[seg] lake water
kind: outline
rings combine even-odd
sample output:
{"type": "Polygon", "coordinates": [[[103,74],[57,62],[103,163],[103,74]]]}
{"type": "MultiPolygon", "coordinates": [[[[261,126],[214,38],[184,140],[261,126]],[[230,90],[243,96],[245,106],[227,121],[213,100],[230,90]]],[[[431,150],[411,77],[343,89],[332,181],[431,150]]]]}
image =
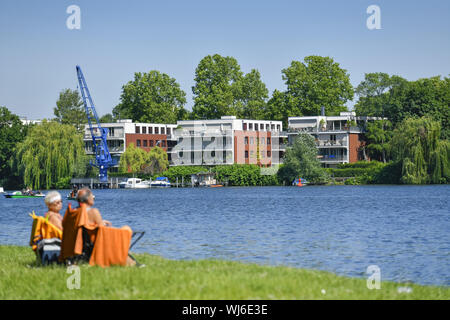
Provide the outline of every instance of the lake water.
{"type": "MultiPolygon", "coordinates": [[[[294,187],[187,188],[132,190],[94,190],[97,206],[104,217],[116,226],[129,225],[134,229],[147,231],[144,237],[132,250],[136,252],[146,252],[172,259],[194,259],[215,258],[271,265],[281,265],[330,271],[337,274],[355,277],[368,277],[366,270],[369,265],[379,265],[382,279],[403,282],[409,281],[421,284],[450,285],[450,205],[450,186],[311,186],[302,188],[294,187]]],[[[47,211],[43,199],[8,199],[0,197],[0,244],[28,245],[32,219],[27,215],[33,210],[42,215],[47,211]]],[[[64,199],[64,208],[70,202],[64,199]]],[[[64,197],[69,191],[61,191],[64,197]]]]}

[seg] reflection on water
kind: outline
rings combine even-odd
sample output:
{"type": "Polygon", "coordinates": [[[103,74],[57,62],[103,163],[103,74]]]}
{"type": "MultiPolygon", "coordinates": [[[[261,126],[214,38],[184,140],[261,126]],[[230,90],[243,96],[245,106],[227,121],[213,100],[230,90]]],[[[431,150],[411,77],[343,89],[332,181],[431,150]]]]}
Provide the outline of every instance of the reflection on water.
{"type": "MultiPolygon", "coordinates": [[[[147,252],[172,259],[193,259],[212,258],[319,269],[350,276],[364,276],[368,265],[380,266],[383,280],[408,281],[424,284],[450,285],[450,246],[448,234],[450,230],[449,204],[450,186],[345,186],[311,187],[291,187],[206,188],[127,190],[95,190],[96,204],[105,218],[113,222],[116,226],[129,225],[136,230],[146,230],[146,235],[133,249],[138,252],[147,252]]],[[[28,245],[31,222],[28,213],[33,210],[42,215],[46,210],[43,199],[6,199],[2,197],[0,201],[0,244],[28,245]]]]}

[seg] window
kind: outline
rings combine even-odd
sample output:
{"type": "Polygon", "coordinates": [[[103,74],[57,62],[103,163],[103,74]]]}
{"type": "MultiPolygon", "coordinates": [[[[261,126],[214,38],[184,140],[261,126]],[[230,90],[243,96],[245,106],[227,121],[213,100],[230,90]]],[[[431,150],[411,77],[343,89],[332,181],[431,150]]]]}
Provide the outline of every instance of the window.
{"type": "Polygon", "coordinates": [[[270,125],[268,124],[266,124],[266,131],[269,131],[270,129],[270,125]]]}
{"type": "Polygon", "coordinates": [[[248,145],[249,142],[248,137],[245,137],[244,140],[244,144],[247,145],[248,145]]]}
{"type": "Polygon", "coordinates": [[[247,123],[244,123],[243,125],[243,129],[244,131],[247,130],[247,123]]]}
{"type": "Polygon", "coordinates": [[[147,133],[147,127],[142,127],[142,133],[145,134],[147,133]]]}
{"type": "Polygon", "coordinates": [[[153,127],[148,127],[148,132],[149,134],[153,134],[153,127]]]}
{"type": "Polygon", "coordinates": [[[137,125],[135,131],[136,129],[135,133],[137,134],[140,134],[140,127],[138,126],[137,125]]]}
{"type": "Polygon", "coordinates": [[[225,148],[227,144],[227,138],[225,137],[223,137],[223,147],[225,148]]]}
{"type": "Polygon", "coordinates": [[[245,159],[248,159],[249,156],[248,151],[245,151],[245,159]]]}
{"type": "Polygon", "coordinates": [[[149,140],[150,142],[150,147],[153,147],[154,145],[154,140],[149,140]]]}
{"type": "Polygon", "coordinates": [[[255,131],[258,131],[259,130],[259,126],[256,122],[255,127],[255,131]]]}
{"type": "Polygon", "coordinates": [[[277,131],[280,131],[280,125],[277,125],[277,131]]]}
{"type": "Polygon", "coordinates": [[[223,163],[226,163],[227,162],[226,155],[226,151],[223,151],[223,163]]]}
{"type": "Polygon", "coordinates": [[[271,143],[271,139],[269,136],[267,139],[267,145],[270,145],[271,143]]]}
{"type": "Polygon", "coordinates": [[[159,128],[157,127],[155,127],[155,134],[159,134],[159,128]]]}
{"type": "Polygon", "coordinates": [[[109,136],[114,136],[114,128],[108,128],[109,132],[109,136]]]}
{"type": "Polygon", "coordinates": [[[271,126],[271,130],[274,130],[275,129],[275,125],[273,123],[271,126]]]}
{"type": "Polygon", "coordinates": [[[165,129],[163,126],[161,129],[161,134],[165,134],[165,129]]]}
{"type": "Polygon", "coordinates": [[[270,158],[271,156],[271,151],[267,151],[267,157],[270,158]]]}
{"type": "Polygon", "coordinates": [[[253,125],[251,122],[249,125],[249,130],[253,130],[253,125]]]}
{"type": "Polygon", "coordinates": [[[139,138],[136,142],[136,146],[139,147],[141,147],[141,141],[139,138]]]}
{"type": "Polygon", "coordinates": [[[167,128],[167,135],[170,135],[171,133],[171,128],[167,128]]]}
{"type": "Polygon", "coordinates": [[[164,148],[166,147],[166,140],[162,140],[161,143],[161,147],[164,148]]]}
{"type": "Polygon", "coordinates": [[[143,147],[147,147],[148,145],[148,141],[147,140],[143,140],[143,147]]]}
{"type": "Polygon", "coordinates": [[[264,124],[260,124],[260,130],[264,130],[264,124]]]}
{"type": "Polygon", "coordinates": [[[250,137],[250,144],[253,145],[254,143],[254,137],[250,137]]]}

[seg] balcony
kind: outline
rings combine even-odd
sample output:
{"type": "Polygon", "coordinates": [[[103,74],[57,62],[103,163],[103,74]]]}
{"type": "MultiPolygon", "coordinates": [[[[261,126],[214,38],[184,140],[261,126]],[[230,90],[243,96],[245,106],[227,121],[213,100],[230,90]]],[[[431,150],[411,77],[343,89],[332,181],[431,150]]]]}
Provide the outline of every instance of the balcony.
{"type": "Polygon", "coordinates": [[[348,162],[348,156],[344,155],[318,155],[318,158],[320,162],[348,162]]]}
{"type": "Polygon", "coordinates": [[[348,141],[344,139],[340,139],[336,140],[320,140],[316,141],[316,145],[320,148],[335,147],[347,147],[348,145],[348,141]]]}

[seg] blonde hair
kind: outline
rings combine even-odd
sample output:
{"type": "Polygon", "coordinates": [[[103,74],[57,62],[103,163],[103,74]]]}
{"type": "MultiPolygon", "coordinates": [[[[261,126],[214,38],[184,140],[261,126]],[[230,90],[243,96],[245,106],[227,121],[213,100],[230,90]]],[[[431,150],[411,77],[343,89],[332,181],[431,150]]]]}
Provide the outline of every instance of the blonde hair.
{"type": "Polygon", "coordinates": [[[52,204],[53,202],[57,201],[62,200],[62,198],[59,192],[55,191],[50,191],[46,196],[44,200],[47,206],[52,204]]]}

